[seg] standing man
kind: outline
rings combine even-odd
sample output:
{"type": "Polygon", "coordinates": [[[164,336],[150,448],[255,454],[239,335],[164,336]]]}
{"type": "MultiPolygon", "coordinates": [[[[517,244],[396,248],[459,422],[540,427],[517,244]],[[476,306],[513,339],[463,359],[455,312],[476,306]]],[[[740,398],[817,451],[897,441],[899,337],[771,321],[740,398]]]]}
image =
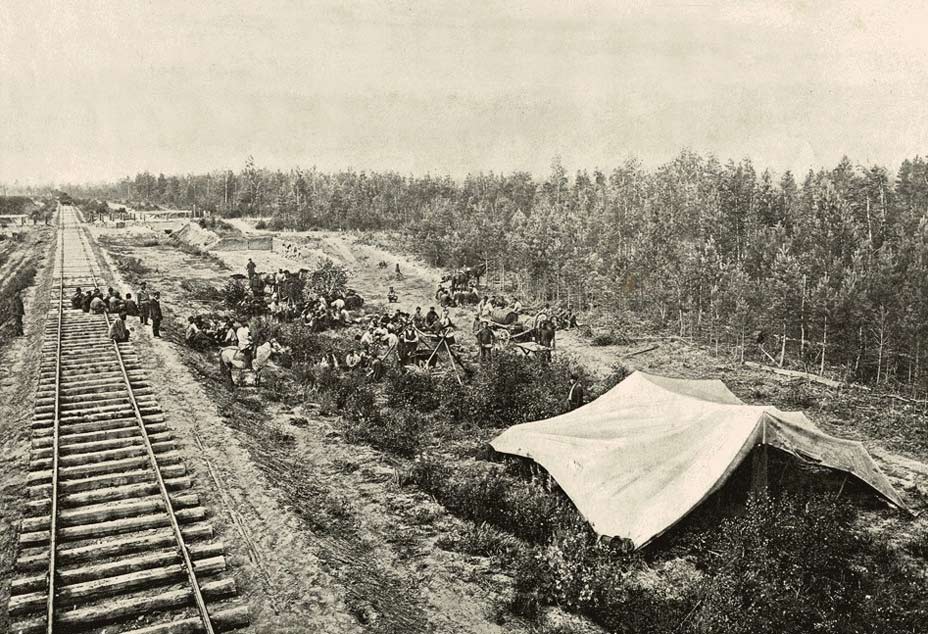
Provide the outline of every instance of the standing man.
{"type": "Polygon", "coordinates": [[[150,312],[150,295],[147,286],[147,282],[142,281],[139,290],[137,294],[140,323],[144,325],[148,324],[148,320],[150,312]]]}
{"type": "Polygon", "coordinates": [[[410,322],[405,328],[400,339],[401,344],[400,349],[400,362],[405,365],[408,360],[410,355],[414,353],[418,349],[419,337],[415,329],[410,322]]]}
{"type": "Polygon", "coordinates": [[[480,363],[489,362],[492,358],[492,351],[496,338],[495,333],[490,329],[488,321],[484,320],[481,323],[481,329],[477,332],[476,337],[480,350],[479,357],[480,363]]]}
{"type": "Polygon", "coordinates": [[[543,323],[550,319],[550,305],[546,303],[543,308],[535,317],[533,323],[533,327],[537,328],[543,323]]]}
{"type": "Polygon", "coordinates": [[[21,295],[21,290],[17,289],[11,300],[11,307],[14,320],[14,336],[23,336],[24,334],[23,322],[24,312],[24,307],[21,295]]]}
{"type": "Polygon", "coordinates": [[[569,410],[573,410],[583,405],[584,399],[584,388],[576,373],[572,373],[570,377],[571,384],[567,399],[569,408],[569,410]]]}
{"type": "Polygon", "coordinates": [[[153,294],[149,303],[149,310],[152,326],[152,333],[155,338],[160,338],[160,325],[163,318],[163,314],[160,304],[160,293],[156,291],[153,294]]]}
{"type": "Polygon", "coordinates": [[[252,259],[250,257],[246,265],[246,270],[250,281],[255,275],[256,266],[252,259]]]}

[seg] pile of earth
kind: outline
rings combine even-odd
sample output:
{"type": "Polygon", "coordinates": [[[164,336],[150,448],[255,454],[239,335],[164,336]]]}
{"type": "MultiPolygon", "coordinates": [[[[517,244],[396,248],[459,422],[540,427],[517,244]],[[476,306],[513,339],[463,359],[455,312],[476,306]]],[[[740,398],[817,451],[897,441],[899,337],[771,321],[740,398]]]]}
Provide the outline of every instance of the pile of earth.
{"type": "Polygon", "coordinates": [[[197,224],[192,222],[188,222],[172,233],[173,237],[186,243],[201,249],[208,249],[215,245],[221,238],[215,233],[201,227],[197,224]]]}

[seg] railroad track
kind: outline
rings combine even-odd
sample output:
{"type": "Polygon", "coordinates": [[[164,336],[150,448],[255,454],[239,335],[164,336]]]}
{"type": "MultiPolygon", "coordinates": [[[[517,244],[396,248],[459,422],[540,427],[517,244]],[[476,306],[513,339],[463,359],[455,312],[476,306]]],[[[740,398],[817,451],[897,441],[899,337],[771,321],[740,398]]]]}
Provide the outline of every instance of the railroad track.
{"type": "Polygon", "coordinates": [[[248,624],[248,608],[237,604],[235,581],[227,576],[223,544],[213,539],[213,532],[180,457],[171,432],[131,343],[115,344],[108,336],[109,316],[89,314],[71,308],[70,297],[76,288],[105,286],[76,208],[59,207],[59,227],[53,290],[43,338],[41,366],[32,427],[32,448],[27,485],[28,499],[20,532],[9,606],[12,631],[24,634],[86,632],[90,633],[175,634],[229,630],[248,624]]]}

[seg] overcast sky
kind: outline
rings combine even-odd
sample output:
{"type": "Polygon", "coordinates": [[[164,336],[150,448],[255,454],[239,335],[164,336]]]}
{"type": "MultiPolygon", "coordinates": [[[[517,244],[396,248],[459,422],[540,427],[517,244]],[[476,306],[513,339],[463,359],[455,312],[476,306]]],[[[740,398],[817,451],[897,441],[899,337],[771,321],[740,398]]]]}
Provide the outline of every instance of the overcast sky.
{"type": "Polygon", "coordinates": [[[731,2],[555,2],[508,0],[497,2],[254,2],[56,2],[4,0],[0,3],[0,181],[78,181],[117,178],[143,170],[174,173],[241,167],[250,153],[260,165],[283,168],[309,166],[459,175],[478,170],[547,172],[556,154],[568,169],[609,169],[633,155],[653,167],[686,147],[724,159],[750,156],[759,167],[797,170],[834,164],[844,153],[859,163],[882,163],[894,170],[902,159],[928,150],[928,4],[882,1],[843,3],[821,0],[790,4],[731,2]]]}

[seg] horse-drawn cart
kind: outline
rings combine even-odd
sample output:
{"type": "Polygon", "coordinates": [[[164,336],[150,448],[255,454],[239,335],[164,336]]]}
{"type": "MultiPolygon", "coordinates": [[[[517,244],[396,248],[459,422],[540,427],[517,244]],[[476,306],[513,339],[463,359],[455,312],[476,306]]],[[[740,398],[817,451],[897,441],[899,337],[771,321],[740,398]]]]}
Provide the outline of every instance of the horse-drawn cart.
{"type": "Polygon", "coordinates": [[[500,309],[494,309],[486,319],[490,328],[494,333],[498,341],[503,344],[508,344],[510,341],[515,342],[522,342],[531,340],[533,328],[529,327],[519,319],[519,314],[513,311],[500,309]]]}
{"type": "Polygon", "coordinates": [[[497,309],[491,312],[487,320],[498,341],[505,346],[513,345],[519,347],[524,354],[539,353],[545,353],[548,357],[554,348],[554,343],[556,327],[550,320],[523,322],[517,312],[497,309]]]}

